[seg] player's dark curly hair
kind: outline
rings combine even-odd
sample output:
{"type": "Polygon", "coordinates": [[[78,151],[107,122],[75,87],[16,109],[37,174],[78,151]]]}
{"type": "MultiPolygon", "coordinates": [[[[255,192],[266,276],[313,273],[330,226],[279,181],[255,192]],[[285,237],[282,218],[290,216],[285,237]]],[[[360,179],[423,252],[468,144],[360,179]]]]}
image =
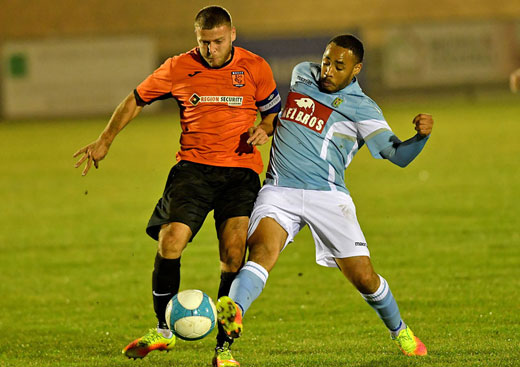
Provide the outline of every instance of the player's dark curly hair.
{"type": "Polygon", "coordinates": [[[202,8],[198,13],[195,18],[195,27],[203,29],[212,29],[219,26],[226,25],[232,27],[232,19],[230,14],[225,8],[218,6],[213,5],[202,8]]]}
{"type": "Polygon", "coordinates": [[[356,57],[358,63],[362,62],[364,55],[364,48],[362,43],[359,39],[354,36],[350,34],[344,34],[336,36],[329,41],[327,45],[333,43],[341,47],[351,50],[356,57]]]}

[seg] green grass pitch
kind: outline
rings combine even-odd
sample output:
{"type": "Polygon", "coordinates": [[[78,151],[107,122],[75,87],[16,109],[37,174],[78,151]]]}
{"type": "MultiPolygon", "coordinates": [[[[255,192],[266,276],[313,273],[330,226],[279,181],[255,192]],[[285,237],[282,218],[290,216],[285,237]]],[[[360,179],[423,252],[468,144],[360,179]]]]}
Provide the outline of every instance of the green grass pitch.
{"type": "MultiPolygon", "coordinates": [[[[308,230],[304,230],[280,258],[262,295],[246,314],[243,337],[234,344],[234,356],[245,366],[520,366],[520,168],[520,97],[506,94],[499,98],[461,99],[431,99],[426,101],[381,103],[387,119],[399,137],[406,139],[414,133],[411,121],[417,112],[431,112],[435,119],[434,132],[423,153],[405,170],[371,157],[364,147],[347,172],[347,183],[357,207],[358,217],[368,241],[375,269],[389,281],[404,318],[427,345],[430,354],[424,358],[408,358],[400,353],[374,312],[337,270],[322,268],[314,263],[314,247],[308,230]]],[[[107,120],[0,121],[0,366],[210,366],[216,332],[198,342],[179,341],[173,353],[153,353],[141,361],[128,360],[121,355],[122,347],[155,325],[150,288],[155,245],[143,229],[161,192],[178,146],[179,127],[176,117],[143,115],[130,124],[115,141],[106,160],[84,177],[73,166],[72,153],[98,136],[107,120]]],[[[212,215],[183,256],[181,289],[198,288],[215,298],[218,285],[219,265],[212,215]]],[[[265,159],[268,155],[268,147],[262,148],[265,159]]]]}

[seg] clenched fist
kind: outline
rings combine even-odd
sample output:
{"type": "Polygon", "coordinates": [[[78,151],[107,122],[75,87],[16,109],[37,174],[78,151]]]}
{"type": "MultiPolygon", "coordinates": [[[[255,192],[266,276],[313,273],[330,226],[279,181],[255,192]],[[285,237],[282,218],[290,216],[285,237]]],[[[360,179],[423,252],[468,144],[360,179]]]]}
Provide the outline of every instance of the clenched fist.
{"type": "Polygon", "coordinates": [[[413,120],[413,124],[415,125],[415,129],[418,133],[418,134],[422,136],[426,136],[430,134],[432,130],[434,121],[431,115],[422,113],[422,114],[417,115],[413,120]]]}

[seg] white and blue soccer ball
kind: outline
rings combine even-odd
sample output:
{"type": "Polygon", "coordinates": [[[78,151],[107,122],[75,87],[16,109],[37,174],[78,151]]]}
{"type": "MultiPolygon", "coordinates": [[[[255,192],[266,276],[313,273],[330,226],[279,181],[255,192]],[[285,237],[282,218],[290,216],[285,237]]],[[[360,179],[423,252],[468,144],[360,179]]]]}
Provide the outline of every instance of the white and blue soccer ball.
{"type": "Polygon", "coordinates": [[[216,324],[216,308],[211,298],[206,294],[199,290],[185,290],[175,295],[170,301],[167,306],[165,314],[168,326],[173,333],[180,338],[187,341],[202,339],[212,331],[216,324]]]}

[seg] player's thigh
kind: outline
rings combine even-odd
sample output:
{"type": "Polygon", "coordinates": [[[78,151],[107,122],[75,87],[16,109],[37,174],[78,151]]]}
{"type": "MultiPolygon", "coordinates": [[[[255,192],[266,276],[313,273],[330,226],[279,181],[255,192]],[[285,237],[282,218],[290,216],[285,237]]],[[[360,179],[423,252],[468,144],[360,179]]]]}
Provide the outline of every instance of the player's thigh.
{"type": "Polygon", "coordinates": [[[195,236],[201,227],[209,211],[213,209],[213,198],[215,194],[212,183],[208,179],[205,170],[206,166],[186,161],[182,161],[174,166],[170,172],[162,197],[157,204],[151,217],[147,227],[147,233],[153,238],[159,240],[159,233],[163,225],[170,223],[182,223],[189,227],[191,231],[191,236],[190,241],[195,236]]]}
{"type": "Polygon", "coordinates": [[[301,194],[303,190],[265,185],[260,191],[250,218],[248,232],[248,245],[250,252],[249,259],[253,261],[262,261],[262,257],[270,261],[265,260],[267,267],[272,268],[279,254],[288,243],[292,242],[294,238],[304,225],[304,223],[300,215],[302,206],[301,194]]]}

